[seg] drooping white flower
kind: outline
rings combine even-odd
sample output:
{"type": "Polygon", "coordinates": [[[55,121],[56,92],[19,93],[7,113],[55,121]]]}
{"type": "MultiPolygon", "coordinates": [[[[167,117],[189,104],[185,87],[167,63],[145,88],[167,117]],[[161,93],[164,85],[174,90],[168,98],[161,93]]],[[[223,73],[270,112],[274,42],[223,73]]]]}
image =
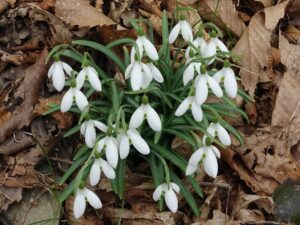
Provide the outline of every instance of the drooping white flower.
{"type": "MultiPolygon", "coordinates": [[[[80,90],[82,87],[76,81],[76,83],[75,85],[71,85],[70,89],[66,92],[62,99],[61,106],[61,112],[65,112],[69,111],[73,103],[74,99],[79,109],[82,111],[88,106],[88,101],[86,97],[80,90]]],[[[72,80],[71,83],[73,82],[72,80]]]]}
{"type": "Polygon", "coordinates": [[[237,83],[234,72],[231,68],[224,65],[224,67],[216,73],[213,77],[218,83],[224,81],[224,87],[226,92],[229,97],[234,98],[236,97],[238,89],[237,83]]]}
{"type": "Polygon", "coordinates": [[[86,188],[82,188],[84,189],[79,189],[77,190],[75,198],[73,207],[74,217],[77,219],[81,217],[84,213],[86,206],[86,199],[90,205],[94,208],[97,209],[102,208],[102,204],[98,196],[93,192],[86,188]]]}
{"type": "Polygon", "coordinates": [[[107,135],[98,142],[97,151],[100,153],[103,149],[105,150],[106,158],[109,164],[114,168],[116,168],[118,163],[118,152],[117,141],[114,136],[108,135],[107,135]]]}
{"type": "Polygon", "coordinates": [[[170,33],[169,38],[169,43],[172,44],[174,43],[177,38],[179,34],[181,34],[183,38],[186,42],[193,41],[193,34],[191,25],[185,20],[180,20],[173,28],[170,33]]]}
{"type": "Polygon", "coordinates": [[[102,86],[97,72],[94,68],[90,66],[86,66],[85,68],[84,66],[77,76],[76,80],[79,84],[79,85],[83,86],[83,85],[85,81],[86,77],[88,77],[88,80],[91,85],[96,91],[100,91],[102,90],[102,86]]]}
{"type": "Polygon", "coordinates": [[[95,127],[102,131],[103,132],[107,132],[107,126],[101,122],[96,120],[87,120],[81,124],[80,130],[81,136],[82,134],[85,138],[85,142],[86,144],[89,148],[93,148],[94,145],[96,140],[96,131],[95,127]]]}
{"type": "Polygon", "coordinates": [[[185,58],[188,59],[192,57],[197,53],[195,49],[194,48],[198,49],[201,55],[203,55],[205,50],[206,50],[207,44],[203,37],[198,37],[192,42],[193,46],[188,46],[188,48],[186,50],[185,54],[185,58]]]}
{"type": "Polygon", "coordinates": [[[214,178],[217,176],[218,170],[218,165],[217,158],[220,158],[220,153],[218,149],[214,146],[212,145],[207,145],[209,146],[204,145],[193,153],[189,160],[186,170],[186,176],[190,175],[196,172],[198,165],[200,161],[203,161],[204,169],[208,175],[214,178]]]}
{"type": "Polygon", "coordinates": [[[140,152],[141,154],[146,155],[150,153],[150,149],[146,141],[142,138],[140,134],[136,129],[131,128],[126,131],[127,132],[121,131],[119,136],[118,139],[119,148],[120,158],[123,159],[127,158],[127,157],[129,153],[131,143],[132,144],[136,150],[140,152]]]}
{"type": "Polygon", "coordinates": [[[201,122],[203,118],[203,114],[202,110],[201,105],[199,105],[196,101],[195,96],[189,96],[183,100],[177,109],[175,113],[176,116],[181,116],[185,113],[186,113],[189,108],[191,109],[192,113],[192,114],[194,118],[197,122],[201,122]]]}
{"type": "Polygon", "coordinates": [[[187,60],[186,64],[188,64],[189,62],[189,64],[186,68],[183,73],[183,83],[185,87],[188,83],[190,81],[194,78],[195,74],[196,71],[199,75],[200,71],[201,63],[199,62],[195,62],[191,61],[194,60],[191,58],[187,60]]]}
{"type": "Polygon", "coordinates": [[[179,187],[176,183],[170,182],[169,185],[166,183],[161,184],[157,186],[153,194],[153,197],[154,201],[158,201],[161,197],[162,196],[164,196],[165,202],[170,211],[174,213],[177,211],[178,207],[178,200],[176,194],[180,192],[180,188],[179,187]]]}
{"type": "Polygon", "coordinates": [[[158,68],[154,65],[152,64],[154,63],[147,63],[147,65],[149,68],[152,74],[154,80],[160,83],[163,83],[164,81],[164,79],[161,73],[158,68]]]}
{"type": "Polygon", "coordinates": [[[96,158],[91,168],[89,176],[90,182],[91,185],[93,186],[97,184],[98,184],[99,181],[101,176],[101,171],[103,171],[104,175],[109,179],[115,179],[115,172],[111,165],[108,162],[101,158],[96,158]]]}
{"type": "MultiPolygon", "coordinates": [[[[152,60],[156,60],[155,61],[159,59],[158,53],[154,45],[145,37],[143,29],[138,31],[139,34],[137,39],[136,42],[139,51],[140,61],[143,56],[144,51],[148,57],[152,60]]],[[[136,53],[136,49],[133,47],[132,46],[131,53],[131,62],[134,61],[135,61],[136,53]]]]}
{"type": "MultiPolygon", "coordinates": [[[[231,139],[228,132],[227,131],[219,122],[213,123],[214,122],[210,123],[208,129],[207,127],[207,131],[212,137],[216,137],[217,136],[220,141],[224,146],[228,146],[231,145],[231,139]]],[[[207,136],[205,134],[203,137],[203,143],[207,142],[206,141],[207,136]]]]}
{"type": "Polygon", "coordinates": [[[57,91],[61,91],[65,85],[65,73],[69,76],[70,76],[73,69],[66,63],[59,60],[54,62],[49,69],[48,74],[48,78],[52,78],[53,85],[54,87],[57,91]]]}
{"type": "Polygon", "coordinates": [[[129,124],[129,128],[136,129],[141,125],[144,119],[147,119],[147,121],[149,125],[153,130],[157,132],[161,130],[162,127],[160,118],[158,114],[157,113],[148,102],[148,98],[145,96],[143,96],[143,101],[142,105],[139,106],[132,115],[129,124]]]}
{"type": "Polygon", "coordinates": [[[216,83],[215,79],[208,75],[204,65],[201,68],[201,72],[197,77],[195,81],[196,91],[195,95],[197,103],[200,105],[204,103],[207,99],[208,95],[208,88],[210,88],[215,95],[220,98],[223,96],[223,92],[221,88],[217,82],[216,83]]]}

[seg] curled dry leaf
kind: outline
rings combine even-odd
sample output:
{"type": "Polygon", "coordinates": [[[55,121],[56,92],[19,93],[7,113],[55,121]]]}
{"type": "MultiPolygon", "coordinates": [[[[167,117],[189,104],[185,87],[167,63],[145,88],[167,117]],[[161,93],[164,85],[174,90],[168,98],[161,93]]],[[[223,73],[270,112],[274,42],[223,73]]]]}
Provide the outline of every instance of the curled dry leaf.
{"type": "Polygon", "coordinates": [[[264,10],[265,16],[265,27],[269,30],[274,30],[277,25],[279,20],[284,17],[286,8],[290,1],[291,0],[287,0],[275,6],[265,8],[264,10]]]}
{"type": "Polygon", "coordinates": [[[284,30],[282,34],[283,34],[286,39],[290,42],[294,44],[298,44],[300,41],[300,30],[296,27],[292,25],[289,25],[286,30],[284,30]]]}
{"type": "Polygon", "coordinates": [[[162,17],[162,11],[161,11],[159,6],[157,2],[158,1],[152,0],[140,0],[141,7],[146,11],[152,14],[154,14],[159,17],[162,17]]]}
{"type": "Polygon", "coordinates": [[[57,0],[55,6],[55,15],[68,24],[72,26],[85,27],[93,27],[99,25],[99,26],[106,25],[110,25],[115,24],[115,22],[95,8],[89,4],[89,1],[83,0],[57,0]]]}
{"type": "Polygon", "coordinates": [[[234,5],[231,0],[200,0],[197,5],[199,10],[200,15],[204,18],[215,23],[219,26],[227,30],[228,29],[233,32],[236,36],[241,36],[244,31],[246,27],[244,23],[240,17],[239,17],[234,5]]]}
{"type": "Polygon", "coordinates": [[[17,132],[19,133],[15,134],[0,145],[0,156],[1,154],[6,155],[11,155],[21,151],[30,147],[34,145],[34,141],[32,137],[31,136],[27,134],[22,132],[17,132]]]}

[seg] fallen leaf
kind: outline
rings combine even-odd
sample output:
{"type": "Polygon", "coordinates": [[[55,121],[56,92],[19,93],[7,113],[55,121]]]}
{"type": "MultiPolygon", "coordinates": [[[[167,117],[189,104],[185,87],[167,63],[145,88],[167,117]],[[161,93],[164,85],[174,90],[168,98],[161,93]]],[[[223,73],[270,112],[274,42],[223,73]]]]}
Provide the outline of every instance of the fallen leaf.
{"type": "Polygon", "coordinates": [[[197,6],[199,7],[197,7],[201,16],[206,19],[215,23],[224,29],[228,29],[233,32],[236,36],[241,36],[244,31],[246,27],[244,23],[238,15],[238,13],[235,8],[235,6],[232,2],[231,0],[199,0],[197,6]]]}
{"type": "Polygon", "coordinates": [[[95,8],[89,4],[89,1],[81,0],[57,0],[55,6],[55,15],[68,24],[72,26],[78,26],[79,28],[84,27],[93,27],[99,25],[99,26],[106,25],[110,25],[115,24],[115,22],[95,8]]]}
{"type": "Polygon", "coordinates": [[[279,20],[284,17],[286,8],[290,1],[291,0],[286,0],[274,6],[268,7],[264,9],[265,17],[265,26],[268,30],[272,31],[277,25],[279,20]]]}
{"type": "Polygon", "coordinates": [[[273,5],[273,0],[256,0],[254,1],[259,2],[263,4],[265,8],[266,7],[273,5]]]}
{"type": "Polygon", "coordinates": [[[286,39],[290,42],[294,44],[298,44],[300,41],[300,30],[294,26],[293,25],[289,25],[287,28],[287,29],[284,30],[282,34],[283,34],[286,39]]]}
{"type": "Polygon", "coordinates": [[[19,202],[22,198],[22,188],[14,188],[3,186],[1,186],[0,189],[0,212],[6,211],[10,204],[14,203],[15,202],[19,202]]]}

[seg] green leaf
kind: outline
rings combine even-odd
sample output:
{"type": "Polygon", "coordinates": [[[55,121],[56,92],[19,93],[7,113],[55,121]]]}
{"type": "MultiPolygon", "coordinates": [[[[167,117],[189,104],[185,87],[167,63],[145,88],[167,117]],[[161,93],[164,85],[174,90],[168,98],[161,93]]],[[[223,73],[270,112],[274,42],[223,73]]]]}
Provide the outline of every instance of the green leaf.
{"type": "Polygon", "coordinates": [[[123,199],[123,196],[125,188],[125,171],[126,159],[120,159],[119,163],[118,164],[117,172],[118,186],[118,195],[120,199],[123,199]]]}
{"type": "Polygon", "coordinates": [[[194,189],[199,196],[202,197],[204,196],[202,189],[199,184],[195,179],[194,177],[190,176],[188,176],[188,178],[194,189]]]}
{"type": "Polygon", "coordinates": [[[119,111],[120,105],[120,93],[116,86],[115,82],[113,82],[111,83],[112,97],[112,102],[115,113],[117,113],[119,111]]]}
{"type": "Polygon", "coordinates": [[[80,148],[76,153],[73,159],[75,161],[87,152],[89,149],[87,145],[84,145],[80,147],[80,148]]]}
{"type": "Polygon", "coordinates": [[[73,127],[66,132],[65,131],[64,138],[65,138],[74,134],[80,130],[80,126],[82,125],[77,125],[73,127]]]}

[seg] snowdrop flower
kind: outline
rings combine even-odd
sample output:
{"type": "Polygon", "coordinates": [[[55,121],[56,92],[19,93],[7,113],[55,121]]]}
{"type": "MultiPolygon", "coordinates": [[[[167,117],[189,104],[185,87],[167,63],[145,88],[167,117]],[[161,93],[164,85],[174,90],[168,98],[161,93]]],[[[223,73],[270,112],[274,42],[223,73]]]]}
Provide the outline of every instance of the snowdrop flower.
{"type": "MultiPolygon", "coordinates": [[[[210,123],[208,129],[207,127],[207,131],[212,137],[216,137],[217,136],[222,144],[225,146],[227,146],[231,145],[231,139],[226,129],[218,122],[214,123],[210,123]]],[[[206,141],[207,136],[205,134],[203,137],[203,143],[207,142],[206,141]]]]}
{"type": "Polygon", "coordinates": [[[84,213],[86,206],[86,199],[90,205],[94,208],[97,209],[102,208],[102,204],[100,200],[96,194],[88,189],[84,187],[84,188],[77,190],[74,202],[73,209],[74,215],[76,219],[80,218],[84,213]]]}
{"type": "Polygon", "coordinates": [[[75,79],[71,79],[70,82],[70,88],[65,94],[62,99],[61,106],[61,112],[65,112],[69,111],[73,103],[74,98],[79,109],[82,111],[88,106],[88,101],[86,97],[80,90],[83,87],[77,83],[75,79]]]}
{"type": "MultiPolygon", "coordinates": [[[[158,53],[154,45],[146,38],[144,34],[144,31],[141,27],[138,31],[138,37],[136,41],[137,46],[139,53],[140,59],[137,60],[140,60],[143,56],[144,51],[151,60],[158,60],[159,58],[158,53]]],[[[133,47],[132,46],[131,53],[131,61],[134,61],[136,56],[136,49],[133,47]]]]}
{"type": "Polygon", "coordinates": [[[157,186],[153,194],[153,197],[154,201],[158,201],[163,194],[164,196],[166,205],[170,210],[170,211],[174,213],[177,211],[178,207],[178,200],[176,194],[180,192],[180,188],[179,187],[176,183],[170,182],[169,185],[166,183],[161,184],[157,186]]]}
{"type": "Polygon", "coordinates": [[[77,78],[76,79],[79,84],[79,85],[83,86],[83,85],[85,81],[86,77],[88,77],[89,82],[93,88],[97,91],[101,91],[102,89],[101,83],[99,79],[98,73],[97,72],[93,67],[89,66],[84,66],[77,76],[77,78]]]}
{"type": "Polygon", "coordinates": [[[216,73],[213,77],[218,83],[224,81],[224,87],[226,92],[229,97],[234,98],[236,97],[238,89],[237,83],[234,72],[229,66],[230,66],[228,61],[225,61],[224,63],[224,67],[216,73]]]}
{"type": "Polygon", "coordinates": [[[196,85],[196,90],[195,97],[196,95],[196,100],[198,104],[199,105],[203,104],[207,99],[208,95],[208,88],[210,88],[215,95],[219,98],[220,98],[223,96],[223,92],[221,88],[217,82],[216,83],[215,79],[208,75],[207,71],[206,70],[205,65],[202,65],[201,67],[201,71],[200,75],[198,75],[195,81],[196,85]]]}
{"type": "Polygon", "coordinates": [[[181,116],[185,113],[186,113],[189,108],[191,109],[192,113],[192,114],[194,118],[197,122],[201,122],[203,118],[203,114],[202,110],[201,105],[199,105],[196,101],[195,96],[189,96],[183,100],[177,109],[175,113],[176,116],[181,116]]]}
{"type": "Polygon", "coordinates": [[[174,43],[177,38],[179,34],[181,34],[183,38],[186,42],[192,41],[193,39],[193,34],[191,25],[186,21],[183,15],[181,15],[180,21],[174,26],[170,33],[169,38],[169,43],[172,44],[174,43]]]}
{"type": "Polygon", "coordinates": [[[96,120],[91,120],[91,119],[86,121],[81,124],[80,131],[81,135],[84,135],[86,144],[89,148],[93,148],[94,145],[96,140],[96,131],[95,127],[102,131],[103,132],[107,132],[107,126],[101,122],[96,120]]]}
{"type": "Polygon", "coordinates": [[[53,63],[49,69],[48,74],[48,78],[52,78],[53,85],[54,87],[57,91],[61,91],[65,85],[65,73],[70,76],[73,69],[66,63],[59,60],[53,63]]]}
{"type": "Polygon", "coordinates": [[[186,68],[183,73],[183,83],[185,87],[188,83],[190,81],[194,78],[195,72],[196,71],[199,75],[200,71],[201,63],[199,62],[189,62],[193,60],[192,58],[191,58],[187,60],[186,64],[190,63],[186,68]]]}
{"type": "Polygon", "coordinates": [[[101,158],[100,159],[96,153],[96,158],[91,168],[89,176],[90,182],[91,185],[93,186],[99,183],[101,172],[102,170],[104,174],[108,179],[115,179],[115,172],[111,165],[108,162],[101,158]]]}
{"type": "Polygon", "coordinates": [[[189,160],[186,170],[186,176],[191,175],[197,171],[198,165],[200,161],[203,161],[204,169],[208,175],[214,178],[217,176],[218,170],[218,165],[217,158],[220,158],[220,153],[218,149],[215,146],[211,145],[206,145],[206,142],[205,145],[200,148],[193,153],[189,160]]]}
{"type": "Polygon", "coordinates": [[[201,54],[202,55],[203,55],[205,50],[206,50],[207,44],[203,37],[201,36],[202,37],[198,37],[192,42],[193,46],[194,47],[190,46],[186,49],[185,56],[185,58],[188,59],[193,55],[197,53],[194,48],[200,49],[199,50],[201,54]]]}
{"type": "Polygon", "coordinates": [[[114,168],[116,168],[118,163],[118,150],[117,143],[116,139],[112,136],[112,130],[113,129],[109,128],[106,136],[98,142],[97,151],[100,153],[103,149],[105,150],[106,158],[109,164],[114,168]]]}
{"type": "Polygon", "coordinates": [[[152,64],[154,63],[148,63],[146,64],[150,70],[154,80],[160,83],[163,83],[164,81],[164,79],[161,73],[158,68],[154,65],[152,64]]]}
{"type": "Polygon", "coordinates": [[[142,138],[140,134],[136,129],[131,128],[126,131],[127,132],[121,131],[120,132],[121,134],[119,135],[118,140],[120,156],[121,159],[126,159],[129,153],[131,143],[132,144],[136,150],[140,152],[141,154],[146,155],[150,153],[150,149],[146,141],[142,138]]]}
{"type": "Polygon", "coordinates": [[[138,107],[131,117],[129,124],[129,128],[136,129],[141,125],[144,119],[147,119],[147,121],[149,125],[153,130],[157,132],[161,130],[162,127],[160,118],[156,111],[152,108],[148,101],[148,98],[145,94],[142,99],[142,105],[138,107]]]}

